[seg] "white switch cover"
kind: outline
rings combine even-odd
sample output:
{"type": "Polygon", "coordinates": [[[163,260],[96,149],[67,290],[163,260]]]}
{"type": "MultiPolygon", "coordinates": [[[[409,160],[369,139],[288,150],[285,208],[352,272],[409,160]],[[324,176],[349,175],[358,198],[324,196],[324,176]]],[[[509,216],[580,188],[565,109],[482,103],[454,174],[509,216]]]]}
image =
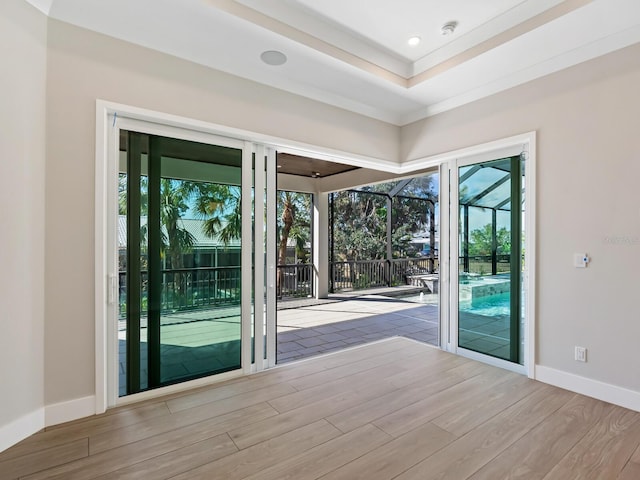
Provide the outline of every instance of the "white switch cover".
{"type": "Polygon", "coordinates": [[[586,268],[588,263],[589,263],[590,259],[586,253],[575,253],[574,256],[574,267],[579,268],[586,268]]]}

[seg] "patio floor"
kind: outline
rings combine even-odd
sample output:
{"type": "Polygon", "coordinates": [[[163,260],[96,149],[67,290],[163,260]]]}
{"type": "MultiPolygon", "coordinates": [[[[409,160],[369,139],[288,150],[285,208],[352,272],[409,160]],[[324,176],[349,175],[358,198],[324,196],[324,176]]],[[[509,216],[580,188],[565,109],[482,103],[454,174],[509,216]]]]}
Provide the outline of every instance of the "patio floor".
{"type": "Polygon", "coordinates": [[[284,363],[390,337],[401,336],[436,345],[439,341],[438,334],[439,325],[437,305],[422,304],[380,295],[365,295],[342,300],[336,299],[332,302],[279,310],[277,320],[277,363],[284,363]]]}

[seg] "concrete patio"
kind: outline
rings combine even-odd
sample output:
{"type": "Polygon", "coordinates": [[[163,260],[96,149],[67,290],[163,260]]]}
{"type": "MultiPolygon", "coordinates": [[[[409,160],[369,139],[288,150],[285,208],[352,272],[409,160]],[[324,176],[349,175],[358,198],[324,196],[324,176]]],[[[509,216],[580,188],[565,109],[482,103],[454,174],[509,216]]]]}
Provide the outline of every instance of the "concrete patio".
{"type": "Polygon", "coordinates": [[[277,363],[284,363],[390,337],[401,336],[435,345],[439,344],[439,323],[438,308],[436,304],[423,304],[398,298],[377,294],[369,294],[343,298],[334,295],[327,301],[306,306],[302,305],[292,308],[279,308],[277,322],[277,363]]]}

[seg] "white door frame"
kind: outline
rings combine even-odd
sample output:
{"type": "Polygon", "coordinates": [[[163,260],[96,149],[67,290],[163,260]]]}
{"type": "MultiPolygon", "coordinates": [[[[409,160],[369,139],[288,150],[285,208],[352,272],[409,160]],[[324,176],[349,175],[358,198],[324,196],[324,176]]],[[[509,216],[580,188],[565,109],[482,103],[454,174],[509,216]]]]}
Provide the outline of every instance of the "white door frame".
{"type": "MultiPolygon", "coordinates": [[[[262,370],[275,363],[275,345],[265,350],[271,354],[265,361],[260,357],[252,361],[251,347],[253,307],[255,302],[256,321],[255,326],[255,352],[263,351],[264,313],[275,312],[275,248],[273,255],[267,255],[267,261],[271,260],[271,268],[264,269],[265,251],[264,234],[269,239],[267,247],[275,246],[275,233],[270,230],[275,227],[275,150],[249,141],[230,137],[219,131],[196,128],[188,122],[176,126],[175,117],[168,116],[172,122],[162,123],[162,114],[152,122],[135,109],[98,101],[97,110],[96,193],[96,311],[96,413],[102,413],[108,408],[217,382],[262,370]],[[118,340],[117,336],[118,280],[117,229],[119,153],[119,134],[121,129],[240,149],[242,153],[242,198],[250,198],[254,180],[253,169],[253,157],[262,158],[256,165],[264,173],[265,165],[269,165],[265,186],[265,175],[255,175],[255,189],[267,192],[267,202],[262,194],[256,196],[256,239],[252,238],[252,202],[242,202],[241,278],[244,286],[252,283],[252,261],[256,271],[255,292],[262,291],[265,282],[272,287],[273,293],[265,297],[261,295],[251,298],[251,288],[242,288],[241,327],[242,331],[241,368],[236,370],[118,398],[118,340]],[[269,222],[268,230],[264,228],[265,211],[269,222]],[[251,243],[255,242],[255,253],[251,243]]],[[[275,326],[275,314],[270,322],[275,326]]],[[[267,341],[275,340],[275,333],[267,341]]]]}
{"type": "MultiPolygon", "coordinates": [[[[266,169],[266,226],[275,228],[276,163],[275,152],[279,151],[318,158],[358,167],[378,169],[394,173],[403,173],[420,167],[406,167],[381,159],[339,151],[287,139],[118,103],[97,99],[96,105],[95,208],[95,413],[100,414],[117,403],[124,404],[216,382],[257,371],[257,365],[248,361],[251,357],[250,343],[246,341],[242,351],[242,369],[128,396],[118,399],[116,387],[118,382],[117,365],[112,361],[118,353],[116,330],[118,282],[117,269],[117,232],[115,222],[117,215],[117,189],[118,163],[114,157],[119,148],[118,129],[124,125],[135,126],[138,131],[195,141],[206,141],[215,137],[219,145],[229,142],[235,147],[243,150],[243,197],[249,199],[252,182],[252,169],[244,167],[252,163],[256,145],[264,146],[266,169]]],[[[267,235],[267,249],[264,281],[267,289],[266,299],[263,303],[267,321],[262,327],[267,337],[267,356],[261,368],[274,367],[276,362],[275,301],[275,278],[276,274],[275,237],[267,235]]],[[[252,338],[251,326],[247,320],[253,314],[248,307],[251,303],[250,288],[243,290],[243,338],[252,338]]],[[[243,232],[251,231],[251,206],[243,204],[243,223],[243,232]]],[[[250,270],[252,257],[250,248],[242,248],[243,268],[250,270]]]]}
{"type": "Polygon", "coordinates": [[[441,311],[441,346],[445,350],[503,368],[525,374],[532,379],[535,374],[535,279],[536,236],[535,227],[536,195],[536,132],[524,134],[454,152],[441,156],[440,213],[440,254],[442,259],[440,299],[441,311]],[[524,366],[458,347],[458,251],[459,247],[456,233],[459,213],[455,199],[458,191],[458,166],[504,158],[521,154],[526,155],[525,181],[526,200],[524,225],[525,233],[525,269],[523,277],[525,313],[524,328],[524,366]]]}

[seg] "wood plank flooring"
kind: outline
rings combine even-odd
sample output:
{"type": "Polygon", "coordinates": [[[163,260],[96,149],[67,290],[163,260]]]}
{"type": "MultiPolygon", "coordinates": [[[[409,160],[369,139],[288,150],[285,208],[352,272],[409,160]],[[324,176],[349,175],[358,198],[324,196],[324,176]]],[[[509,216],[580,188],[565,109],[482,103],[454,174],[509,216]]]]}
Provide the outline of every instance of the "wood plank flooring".
{"type": "Polygon", "coordinates": [[[476,480],[529,479],[640,479],[640,413],[632,411],[537,382],[515,374],[449,354],[405,338],[394,338],[208,387],[111,410],[105,414],[49,428],[0,454],[0,480],[39,479],[82,480],[146,479],[159,480],[223,479],[298,480],[471,479],[476,480]]]}

